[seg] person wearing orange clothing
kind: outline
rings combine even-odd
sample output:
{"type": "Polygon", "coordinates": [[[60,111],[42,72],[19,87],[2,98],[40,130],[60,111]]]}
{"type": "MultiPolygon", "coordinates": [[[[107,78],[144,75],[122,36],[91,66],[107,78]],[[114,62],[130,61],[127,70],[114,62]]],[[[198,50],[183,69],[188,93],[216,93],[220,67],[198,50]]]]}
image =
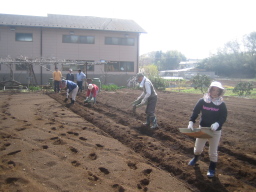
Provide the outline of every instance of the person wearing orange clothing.
{"type": "Polygon", "coordinates": [[[85,103],[93,102],[95,104],[96,102],[96,98],[98,94],[99,90],[98,86],[95,84],[90,84],[89,83],[88,88],[86,95],[86,98],[84,102],[85,103]]]}
{"type": "Polygon", "coordinates": [[[58,70],[58,67],[56,67],[54,72],[53,73],[54,87],[54,91],[55,93],[59,93],[60,91],[60,83],[62,79],[62,75],[61,71],[58,70]]]}

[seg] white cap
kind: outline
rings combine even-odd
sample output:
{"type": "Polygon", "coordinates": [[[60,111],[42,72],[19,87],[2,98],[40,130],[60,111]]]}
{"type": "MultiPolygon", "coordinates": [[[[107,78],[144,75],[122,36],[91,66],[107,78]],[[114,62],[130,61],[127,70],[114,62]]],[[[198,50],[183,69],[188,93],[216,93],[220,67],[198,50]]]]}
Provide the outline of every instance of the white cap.
{"type": "Polygon", "coordinates": [[[217,87],[221,89],[224,90],[224,88],[220,82],[215,81],[211,83],[210,87],[214,87],[212,86],[217,87]]]}
{"type": "Polygon", "coordinates": [[[91,85],[90,83],[88,86],[88,90],[89,88],[91,90],[93,87],[92,83],[91,85]]]}

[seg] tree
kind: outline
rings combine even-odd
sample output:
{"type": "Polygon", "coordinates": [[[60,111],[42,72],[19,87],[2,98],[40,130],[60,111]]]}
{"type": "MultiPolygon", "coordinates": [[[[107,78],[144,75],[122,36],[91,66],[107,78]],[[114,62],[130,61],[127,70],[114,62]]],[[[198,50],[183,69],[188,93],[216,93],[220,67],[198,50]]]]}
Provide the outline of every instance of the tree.
{"type": "Polygon", "coordinates": [[[165,89],[165,88],[167,85],[166,81],[164,79],[159,76],[159,72],[156,65],[149,65],[144,67],[145,75],[149,78],[156,89],[165,89]]]}
{"type": "Polygon", "coordinates": [[[154,77],[159,76],[158,73],[159,73],[156,65],[151,64],[151,65],[146,66],[144,67],[145,75],[147,75],[149,77],[154,77]]]}
{"type": "Polygon", "coordinates": [[[243,53],[240,48],[243,47],[235,40],[236,41],[231,41],[226,43],[223,49],[219,49],[217,53],[217,54],[205,59],[199,64],[198,68],[207,70],[208,71],[215,71],[216,74],[220,76],[233,77],[248,78],[252,78],[256,77],[256,32],[253,32],[248,35],[244,37],[244,47],[246,47],[246,49],[243,53]]]}
{"type": "Polygon", "coordinates": [[[160,51],[156,51],[150,52],[146,54],[140,56],[139,66],[146,66],[152,64],[156,65],[159,70],[166,70],[177,69],[181,61],[186,61],[186,57],[181,53],[175,50],[171,51],[164,52],[160,51]]]}
{"type": "Polygon", "coordinates": [[[181,53],[175,50],[171,51],[167,51],[166,53],[162,53],[161,58],[162,59],[157,61],[159,62],[155,64],[159,67],[159,70],[168,70],[177,69],[179,65],[179,64],[181,61],[185,61],[186,59],[186,57],[181,53]]]}
{"type": "Polygon", "coordinates": [[[211,82],[211,80],[208,76],[204,75],[197,74],[197,75],[192,78],[192,82],[194,86],[195,89],[198,89],[204,94],[207,90],[211,82]]]}
{"type": "Polygon", "coordinates": [[[244,44],[248,51],[251,55],[255,55],[256,51],[256,32],[252,32],[248,35],[245,35],[244,38],[244,44]]]}

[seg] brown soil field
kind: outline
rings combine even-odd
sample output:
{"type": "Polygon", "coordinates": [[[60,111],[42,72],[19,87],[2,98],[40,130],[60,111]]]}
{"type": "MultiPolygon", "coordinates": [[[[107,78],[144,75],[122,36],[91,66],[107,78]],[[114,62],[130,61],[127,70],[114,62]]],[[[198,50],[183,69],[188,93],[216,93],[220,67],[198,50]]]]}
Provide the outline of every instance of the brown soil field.
{"type": "Polygon", "coordinates": [[[221,192],[256,191],[256,148],[255,144],[256,138],[256,100],[231,97],[224,97],[228,110],[228,116],[227,121],[224,125],[219,148],[219,158],[215,177],[211,179],[206,176],[209,163],[208,146],[206,146],[197,166],[193,167],[186,165],[193,156],[193,148],[195,139],[179,132],[179,128],[186,128],[194,106],[202,95],[158,91],[158,100],[156,111],[159,128],[154,130],[141,125],[145,120],[145,107],[138,108],[135,115],[132,111],[131,103],[141,94],[141,90],[127,89],[122,89],[115,92],[100,91],[95,106],[84,105],[85,94],[79,94],[74,105],[64,103],[65,93],[64,91],[59,94],[51,93],[22,93],[6,92],[0,94],[1,117],[0,122],[0,191],[54,191],[69,192],[91,191],[95,192],[106,191],[122,192],[139,191],[164,192],[182,191],[221,192]]]}

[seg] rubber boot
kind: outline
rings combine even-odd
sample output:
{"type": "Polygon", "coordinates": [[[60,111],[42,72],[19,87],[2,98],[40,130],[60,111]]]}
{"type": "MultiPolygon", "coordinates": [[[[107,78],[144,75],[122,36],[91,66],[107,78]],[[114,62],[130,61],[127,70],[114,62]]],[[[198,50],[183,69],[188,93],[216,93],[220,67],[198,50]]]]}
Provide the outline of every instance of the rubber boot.
{"type": "Polygon", "coordinates": [[[209,167],[209,171],[208,169],[207,176],[210,177],[214,177],[215,175],[216,162],[212,162],[211,160],[209,167]]]}
{"type": "Polygon", "coordinates": [[[194,166],[199,159],[199,155],[194,155],[194,158],[193,158],[189,161],[188,165],[193,166],[194,166]]]}
{"type": "Polygon", "coordinates": [[[150,126],[150,118],[151,117],[147,116],[146,121],[146,122],[142,124],[145,126],[150,126]]]}
{"type": "Polygon", "coordinates": [[[71,100],[71,104],[74,104],[76,102],[73,100],[71,100]]]}
{"type": "Polygon", "coordinates": [[[157,121],[155,116],[152,116],[151,118],[152,126],[149,128],[154,129],[158,127],[157,121]]]}

